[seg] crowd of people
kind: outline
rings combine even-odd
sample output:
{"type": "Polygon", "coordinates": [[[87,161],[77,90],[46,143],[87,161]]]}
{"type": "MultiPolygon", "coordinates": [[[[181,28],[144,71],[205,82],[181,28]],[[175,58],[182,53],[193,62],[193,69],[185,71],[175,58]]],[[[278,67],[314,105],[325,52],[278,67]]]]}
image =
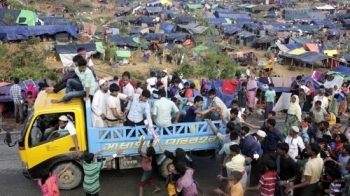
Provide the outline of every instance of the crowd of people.
{"type": "MultiPolygon", "coordinates": [[[[230,109],[217,95],[216,89],[209,89],[205,92],[210,101],[210,106],[202,106],[206,100],[193,82],[183,82],[181,78],[176,75],[170,78],[164,69],[158,77],[155,72],[151,72],[145,83],[133,81],[129,72],[124,72],[120,81],[116,76],[112,82],[102,78],[98,80],[84,56],[80,54],[72,59],[76,65],[75,69],[65,75],[59,83],[52,87],[45,85],[40,86],[48,93],[56,93],[65,88],[66,95],[61,100],[52,100],[53,103],[65,103],[74,98],[81,98],[85,100],[91,99],[92,123],[94,127],[136,126],[148,124],[148,126],[169,127],[172,123],[185,122],[207,121],[212,131],[221,143],[219,152],[221,172],[218,178],[223,182],[214,192],[219,195],[239,196],[244,194],[248,195],[258,190],[260,195],[290,195],[301,196],[321,194],[349,196],[350,192],[350,118],[346,130],[341,130],[341,121],[339,116],[347,116],[349,87],[347,83],[343,84],[341,88],[335,86],[331,89],[325,89],[323,85],[317,90],[313,88],[311,81],[304,81],[299,75],[291,86],[291,102],[287,112],[284,127],[281,131],[276,128],[276,112],[272,110],[278,98],[272,83],[264,94],[265,105],[264,122],[261,126],[249,123],[249,114],[257,110],[256,95],[258,88],[257,83],[253,74],[241,83],[237,99],[232,100],[230,109]],[[226,126],[226,133],[221,133],[218,128],[213,125],[212,120],[221,120],[226,126]],[[152,107],[148,101],[150,99],[156,99],[152,107]],[[181,98],[187,98],[184,104],[181,98]]],[[[169,173],[167,184],[169,195],[196,196],[200,188],[193,178],[194,170],[186,164],[185,151],[179,147],[174,153],[167,151],[159,142],[159,146],[166,156],[174,161],[167,167],[169,173]]],[[[93,153],[84,154],[84,165],[85,175],[91,177],[90,181],[84,182],[84,189],[87,195],[95,195],[99,193],[98,175],[102,163],[95,163],[93,153]],[[95,187],[88,186],[92,180],[95,187]]],[[[155,186],[155,193],[161,189],[154,183],[152,177],[152,159],[156,153],[151,144],[144,153],[140,146],[138,151],[142,159],[142,167],[144,171],[140,185],[140,195],[143,195],[143,188],[147,182],[155,186]]],[[[21,110],[24,101],[27,103],[29,113],[38,92],[30,90],[26,93],[26,97],[23,101],[19,85],[19,80],[15,78],[15,84],[11,88],[10,93],[13,99],[18,123],[24,119],[21,110]]],[[[43,186],[49,177],[46,173],[38,185],[43,186]]],[[[62,127],[67,126],[67,117],[60,117],[62,127]]],[[[115,157],[122,152],[117,152],[111,159],[115,157]]],[[[50,177],[57,179],[58,174],[50,177]]],[[[71,134],[73,138],[75,134],[73,130],[71,134]]]]}

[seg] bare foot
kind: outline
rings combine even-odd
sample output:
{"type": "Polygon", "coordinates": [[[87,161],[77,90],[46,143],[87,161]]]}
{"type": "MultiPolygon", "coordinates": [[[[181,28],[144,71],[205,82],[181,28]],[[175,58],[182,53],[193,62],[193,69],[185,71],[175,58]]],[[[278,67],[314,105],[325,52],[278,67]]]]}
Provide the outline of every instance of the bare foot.
{"type": "Polygon", "coordinates": [[[52,93],[54,88],[52,87],[47,87],[45,91],[47,92],[45,93],[52,93]]]}
{"type": "Polygon", "coordinates": [[[151,193],[156,193],[161,191],[162,190],[158,187],[151,193]]]}
{"type": "Polygon", "coordinates": [[[61,103],[63,101],[59,100],[53,99],[52,98],[51,103],[61,103]]]}

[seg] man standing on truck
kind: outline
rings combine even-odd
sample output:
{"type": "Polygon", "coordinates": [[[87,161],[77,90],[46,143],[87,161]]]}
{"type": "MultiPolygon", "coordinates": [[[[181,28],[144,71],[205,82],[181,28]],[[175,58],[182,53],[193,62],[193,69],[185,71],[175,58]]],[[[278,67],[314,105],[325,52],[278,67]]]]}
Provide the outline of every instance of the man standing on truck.
{"type": "Polygon", "coordinates": [[[102,79],[99,82],[100,89],[95,93],[94,98],[91,105],[92,111],[92,123],[93,127],[107,127],[107,125],[105,121],[106,119],[107,110],[107,106],[108,98],[110,93],[108,90],[108,83],[106,80],[102,79]]]}
{"type": "Polygon", "coordinates": [[[164,89],[160,89],[158,92],[158,97],[159,95],[160,99],[154,102],[152,118],[155,124],[160,127],[167,127],[171,126],[172,112],[176,113],[176,117],[175,118],[174,123],[177,123],[179,119],[180,115],[179,109],[177,107],[174,102],[171,101],[166,98],[166,93],[164,89]]]}
{"type": "Polygon", "coordinates": [[[20,81],[19,78],[15,78],[14,80],[14,84],[11,86],[10,91],[10,95],[14,103],[15,111],[15,115],[17,126],[19,123],[23,123],[23,110],[22,103],[23,105],[23,100],[21,92],[21,88],[19,84],[20,81]]]}
{"type": "Polygon", "coordinates": [[[141,95],[137,94],[134,94],[133,97],[132,101],[129,101],[128,105],[125,111],[125,116],[127,116],[126,122],[123,124],[126,126],[140,126],[145,125],[144,121],[144,117],[143,114],[145,113],[147,121],[148,121],[150,127],[154,126],[153,125],[150,112],[150,106],[148,102],[149,97],[150,99],[151,94],[149,90],[143,90],[141,95]]]}
{"type": "MultiPolygon", "coordinates": [[[[132,85],[130,81],[131,81],[130,78],[131,77],[129,72],[124,72],[122,76],[123,84],[124,85],[120,87],[123,89],[122,93],[126,95],[128,96],[126,97],[133,97],[134,93],[135,95],[135,90],[133,85],[132,85]]],[[[124,101],[123,103],[125,110],[127,106],[130,101],[124,101]]]]}
{"type": "Polygon", "coordinates": [[[53,99],[50,101],[53,103],[58,103],[67,102],[74,98],[83,98],[85,102],[89,97],[94,95],[95,89],[95,83],[96,85],[95,79],[91,70],[87,68],[87,63],[85,59],[79,59],[78,62],[78,67],[75,68],[75,72],[79,79],[80,80],[72,79],[68,79],[66,85],[66,94],[61,100],[57,100],[53,99]]]}

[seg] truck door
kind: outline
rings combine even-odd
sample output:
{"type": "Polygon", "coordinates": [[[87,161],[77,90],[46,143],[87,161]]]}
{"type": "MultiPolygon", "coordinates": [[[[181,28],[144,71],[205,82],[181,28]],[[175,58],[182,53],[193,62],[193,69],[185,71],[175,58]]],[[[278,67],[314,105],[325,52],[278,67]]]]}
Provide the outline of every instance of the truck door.
{"type": "MultiPolygon", "coordinates": [[[[35,117],[33,121],[29,127],[30,131],[26,138],[27,140],[26,145],[26,152],[28,163],[28,167],[29,169],[39,164],[52,159],[72,153],[75,153],[75,148],[73,140],[68,131],[63,129],[64,130],[57,131],[58,125],[58,118],[62,115],[66,115],[70,122],[74,124],[75,115],[72,111],[71,113],[54,113],[42,114],[35,117]]],[[[78,128],[74,125],[76,129],[78,128]]]]}

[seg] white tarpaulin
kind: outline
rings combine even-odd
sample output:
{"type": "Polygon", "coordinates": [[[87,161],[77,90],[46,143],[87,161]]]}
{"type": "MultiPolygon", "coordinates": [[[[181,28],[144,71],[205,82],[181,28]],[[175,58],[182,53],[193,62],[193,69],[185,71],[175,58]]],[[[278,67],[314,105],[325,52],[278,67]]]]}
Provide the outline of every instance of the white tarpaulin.
{"type": "MultiPolygon", "coordinates": [[[[73,54],[59,54],[60,59],[64,67],[74,66],[73,63],[73,57],[77,55],[77,53],[73,54]]],[[[97,52],[87,52],[87,55],[88,57],[96,53],[97,52]]],[[[93,65],[92,61],[91,60],[88,62],[88,66],[91,66],[91,64],[93,65]]]]}
{"type": "Polygon", "coordinates": [[[273,111],[278,112],[283,110],[287,110],[289,109],[292,93],[290,93],[282,92],[281,96],[280,97],[275,105],[273,109],[273,111]]]}

